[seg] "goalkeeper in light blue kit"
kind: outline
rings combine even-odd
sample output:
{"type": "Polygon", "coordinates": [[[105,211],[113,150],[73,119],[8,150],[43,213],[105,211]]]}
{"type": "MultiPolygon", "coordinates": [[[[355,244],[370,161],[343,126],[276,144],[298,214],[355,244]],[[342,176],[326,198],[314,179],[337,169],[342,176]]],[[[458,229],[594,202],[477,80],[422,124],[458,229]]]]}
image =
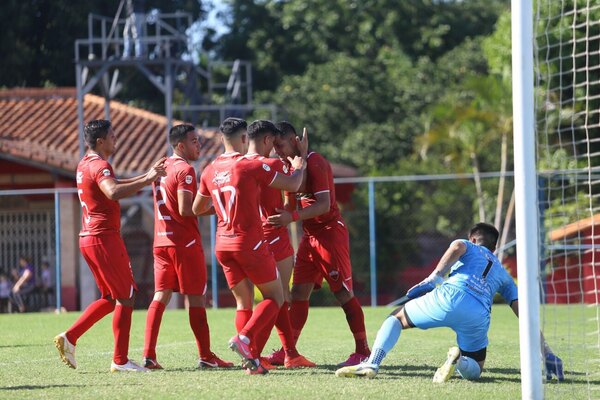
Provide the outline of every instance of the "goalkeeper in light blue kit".
{"type": "MultiPolygon", "coordinates": [[[[494,253],[499,234],[495,226],[484,223],[477,223],[469,232],[468,240],[455,240],[449,247],[431,275],[423,281],[410,289],[406,296],[411,300],[396,309],[384,322],[379,330],[369,359],[358,365],[338,369],[335,375],[339,377],[375,377],[382,361],[399,339],[402,330],[414,327],[425,329],[440,327],[448,327],[455,331],[458,347],[449,348],[446,362],[435,373],[433,382],[440,383],[446,382],[457,372],[462,378],[472,380],[479,378],[485,362],[492,301],[496,292],[500,293],[518,317],[518,293],[513,278],[507,273],[494,253]],[[444,281],[443,277],[450,271],[449,278],[444,281]]],[[[562,361],[554,354],[542,336],[543,350],[547,378],[551,379],[553,374],[560,380],[564,380],[562,361]]]]}

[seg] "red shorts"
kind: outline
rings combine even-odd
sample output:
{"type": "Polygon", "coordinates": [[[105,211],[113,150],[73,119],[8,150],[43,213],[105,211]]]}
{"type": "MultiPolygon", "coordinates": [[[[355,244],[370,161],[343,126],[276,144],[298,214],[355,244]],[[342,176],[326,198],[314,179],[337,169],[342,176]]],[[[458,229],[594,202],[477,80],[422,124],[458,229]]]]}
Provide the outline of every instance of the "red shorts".
{"type": "Polygon", "coordinates": [[[216,251],[216,257],[223,269],[229,288],[232,288],[247,277],[252,283],[257,284],[266,283],[278,279],[278,274],[276,264],[272,254],[268,251],[268,245],[265,243],[255,250],[223,251],[216,251]]]}
{"type": "Polygon", "coordinates": [[[182,246],[174,246],[156,247],[153,249],[154,259],[154,269],[155,291],[170,290],[188,295],[202,295],[206,293],[207,277],[205,259],[202,247],[200,243],[196,243],[188,247],[182,246]]]}
{"type": "Polygon", "coordinates": [[[293,284],[314,283],[314,288],[319,289],[322,284],[322,280],[326,279],[332,292],[337,292],[344,288],[351,292],[353,286],[351,266],[349,252],[349,237],[347,228],[340,221],[323,228],[316,236],[304,234],[297,251],[293,277],[293,284]]]}
{"type": "Polygon", "coordinates": [[[80,237],[79,242],[80,250],[89,267],[94,277],[102,297],[104,298],[109,296],[114,299],[127,299],[131,298],[134,292],[138,290],[134,280],[128,255],[123,241],[120,235],[116,233],[93,236],[86,236],[80,237]]]}
{"type": "Polygon", "coordinates": [[[278,262],[294,255],[294,250],[292,246],[290,240],[289,235],[287,228],[282,230],[276,231],[265,235],[265,239],[268,243],[269,250],[273,255],[276,262],[278,262]]]}

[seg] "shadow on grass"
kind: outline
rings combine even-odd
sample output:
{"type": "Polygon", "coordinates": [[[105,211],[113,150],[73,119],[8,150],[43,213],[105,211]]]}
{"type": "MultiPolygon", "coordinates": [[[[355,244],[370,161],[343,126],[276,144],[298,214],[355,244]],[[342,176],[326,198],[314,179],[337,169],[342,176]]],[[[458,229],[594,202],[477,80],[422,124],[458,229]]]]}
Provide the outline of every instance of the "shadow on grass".
{"type": "Polygon", "coordinates": [[[0,345],[0,349],[5,348],[20,348],[39,347],[45,347],[49,345],[46,343],[39,343],[37,344],[20,344],[4,345],[0,345]]]}
{"type": "Polygon", "coordinates": [[[29,390],[40,390],[54,388],[65,388],[86,387],[90,385],[86,384],[50,384],[48,385],[26,385],[16,386],[0,387],[0,390],[8,391],[29,390]]]}

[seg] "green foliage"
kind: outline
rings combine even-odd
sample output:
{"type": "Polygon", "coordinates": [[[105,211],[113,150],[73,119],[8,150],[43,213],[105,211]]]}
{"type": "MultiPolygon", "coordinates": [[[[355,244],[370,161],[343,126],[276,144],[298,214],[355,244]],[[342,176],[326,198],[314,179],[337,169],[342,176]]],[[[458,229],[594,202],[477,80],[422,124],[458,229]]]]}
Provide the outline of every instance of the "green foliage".
{"type": "Polygon", "coordinates": [[[511,74],[512,51],[511,44],[511,14],[508,10],[501,14],[496,23],[494,32],[483,40],[482,47],[489,69],[490,73],[506,78],[510,78],[511,74]]]}

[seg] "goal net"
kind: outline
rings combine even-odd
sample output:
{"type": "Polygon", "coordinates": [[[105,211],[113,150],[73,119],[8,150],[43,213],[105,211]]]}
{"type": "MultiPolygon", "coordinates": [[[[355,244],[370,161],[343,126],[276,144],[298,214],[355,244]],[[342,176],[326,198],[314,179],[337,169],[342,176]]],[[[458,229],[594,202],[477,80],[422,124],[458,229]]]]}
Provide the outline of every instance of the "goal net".
{"type": "Polygon", "coordinates": [[[545,385],[545,398],[600,398],[600,320],[599,316],[600,286],[600,0],[537,0],[534,4],[534,30],[536,125],[538,193],[540,222],[541,298],[541,327],[548,343],[564,362],[566,381],[557,385],[545,385]]]}

